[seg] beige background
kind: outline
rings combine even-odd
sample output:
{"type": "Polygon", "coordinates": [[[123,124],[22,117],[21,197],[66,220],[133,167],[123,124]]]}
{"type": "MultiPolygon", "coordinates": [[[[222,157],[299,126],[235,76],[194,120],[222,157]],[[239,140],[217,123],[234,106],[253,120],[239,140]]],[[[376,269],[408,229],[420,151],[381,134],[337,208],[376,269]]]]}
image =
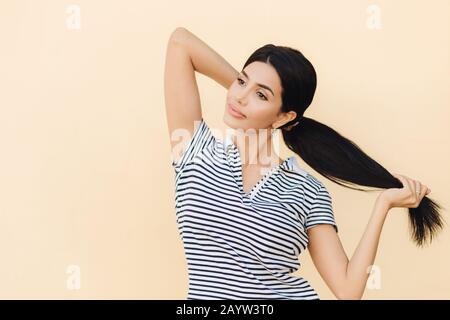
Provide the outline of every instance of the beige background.
{"type": "MultiPolygon", "coordinates": [[[[431,198],[449,208],[450,80],[449,76],[450,2],[446,0],[420,1],[271,1],[267,0],[249,1],[49,1],[18,0],[0,2],[0,298],[125,299],[184,299],[187,293],[187,267],[175,219],[173,170],[170,164],[170,150],[164,109],[163,76],[166,42],[172,30],[178,26],[186,27],[225,57],[236,69],[240,69],[251,52],[267,43],[292,46],[302,51],[315,66],[318,76],[318,86],[313,103],[305,114],[334,128],[354,141],[387,169],[420,180],[432,189],[431,198]],[[374,16],[369,9],[373,3],[380,8],[381,29],[371,29],[368,23],[374,16]],[[70,4],[80,7],[80,29],[71,29],[74,16],[70,4]],[[75,265],[80,273],[71,273],[70,265],[75,265]]],[[[385,223],[375,263],[379,268],[380,289],[366,289],[363,299],[450,299],[449,227],[426,249],[418,249],[409,239],[406,209],[392,209],[385,223]]],[[[364,230],[378,192],[365,193],[341,187],[319,175],[298,158],[305,169],[325,183],[331,195],[342,242],[350,259],[364,230]]],[[[226,90],[210,79],[198,74],[204,116],[211,126],[223,128],[222,120],[226,90]]],[[[296,273],[309,280],[323,299],[334,299],[305,252],[299,257],[303,267],[296,273]]],[[[282,156],[293,155],[283,144],[282,156]]],[[[443,211],[444,218],[450,222],[448,211],[443,211]]]]}

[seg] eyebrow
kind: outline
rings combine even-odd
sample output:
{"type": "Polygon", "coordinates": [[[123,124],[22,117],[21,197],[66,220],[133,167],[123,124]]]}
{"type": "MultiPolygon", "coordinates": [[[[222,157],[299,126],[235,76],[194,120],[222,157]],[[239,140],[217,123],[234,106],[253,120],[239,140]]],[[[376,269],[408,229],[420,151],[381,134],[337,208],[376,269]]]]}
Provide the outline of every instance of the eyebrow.
{"type": "MultiPolygon", "coordinates": [[[[257,83],[256,83],[257,85],[270,91],[274,97],[274,94],[271,88],[263,84],[257,83]]],[[[250,79],[246,72],[243,70],[241,71],[244,76],[249,79],[250,79]]]]}

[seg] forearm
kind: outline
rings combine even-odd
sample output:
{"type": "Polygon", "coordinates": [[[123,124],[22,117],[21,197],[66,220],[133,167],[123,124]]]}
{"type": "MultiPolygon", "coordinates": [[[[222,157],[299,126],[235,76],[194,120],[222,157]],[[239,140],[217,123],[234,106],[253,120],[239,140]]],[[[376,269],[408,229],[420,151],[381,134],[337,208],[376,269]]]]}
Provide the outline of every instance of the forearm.
{"type": "Polygon", "coordinates": [[[170,41],[175,41],[181,43],[186,49],[191,59],[195,71],[199,72],[209,77],[214,80],[225,88],[228,89],[237,76],[239,72],[235,69],[220,55],[200,39],[188,30],[184,28],[177,28],[171,35],[170,41]]]}
{"type": "Polygon", "coordinates": [[[346,297],[349,299],[360,299],[363,295],[369,274],[368,271],[369,266],[372,266],[374,262],[383,225],[389,209],[388,205],[383,201],[378,198],[373,209],[372,214],[361,239],[353,255],[347,264],[346,279],[346,297]]]}

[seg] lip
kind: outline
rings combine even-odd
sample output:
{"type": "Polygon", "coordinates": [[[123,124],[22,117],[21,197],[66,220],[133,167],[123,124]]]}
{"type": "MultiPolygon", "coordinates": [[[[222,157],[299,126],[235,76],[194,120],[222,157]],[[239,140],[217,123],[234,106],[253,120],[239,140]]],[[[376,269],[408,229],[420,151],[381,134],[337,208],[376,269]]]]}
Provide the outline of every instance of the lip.
{"type": "Polygon", "coordinates": [[[232,105],[228,104],[228,112],[233,116],[236,118],[238,118],[242,119],[246,118],[246,116],[235,109],[232,105]]]}

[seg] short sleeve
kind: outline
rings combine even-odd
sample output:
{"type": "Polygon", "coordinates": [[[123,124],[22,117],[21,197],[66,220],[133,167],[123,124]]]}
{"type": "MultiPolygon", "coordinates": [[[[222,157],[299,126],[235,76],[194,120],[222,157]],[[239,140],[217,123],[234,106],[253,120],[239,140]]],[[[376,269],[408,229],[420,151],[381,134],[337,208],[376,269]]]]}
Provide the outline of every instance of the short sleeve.
{"type": "Polygon", "coordinates": [[[190,162],[205,149],[205,148],[214,138],[209,127],[203,118],[199,121],[195,121],[195,125],[194,132],[192,136],[186,146],[184,150],[181,151],[181,154],[177,162],[172,156],[172,166],[177,172],[181,170],[186,164],[190,162]]]}
{"type": "Polygon", "coordinates": [[[330,224],[334,226],[336,233],[338,232],[337,224],[335,220],[334,215],[332,204],[332,200],[328,191],[324,185],[321,186],[313,202],[310,210],[307,216],[305,226],[307,230],[312,227],[321,224],[330,224]]]}

